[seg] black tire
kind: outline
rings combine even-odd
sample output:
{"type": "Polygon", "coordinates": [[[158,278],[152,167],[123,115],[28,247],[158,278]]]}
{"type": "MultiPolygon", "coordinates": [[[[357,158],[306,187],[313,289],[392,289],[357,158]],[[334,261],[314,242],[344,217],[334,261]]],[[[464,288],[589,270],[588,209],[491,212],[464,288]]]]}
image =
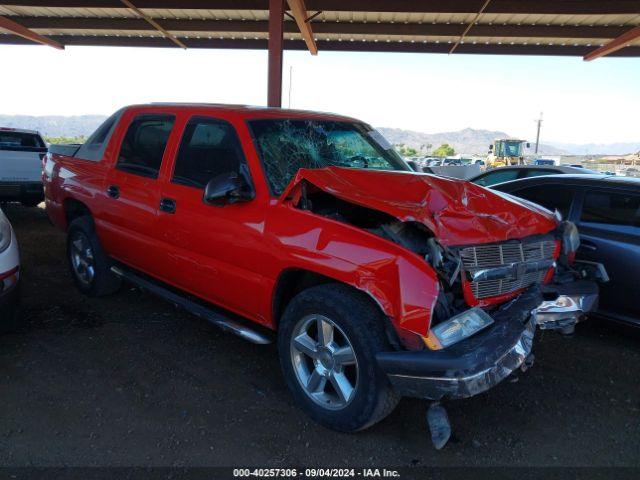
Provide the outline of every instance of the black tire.
{"type": "MultiPolygon", "coordinates": [[[[385,319],[379,308],[365,294],[345,285],[332,283],[309,288],[296,296],[287,306],[280,322],[278,334],[278,346],[280,361],[285,380],[300,408],[319,424],[336,431],[351,432],[364,429],[378,422],[391,413],[399,401],[399,397],[392,388],[386,376],[379,367],[375,359],[375,353],[391,349],[383,328],[385,319]],[[323,406],[308,393],[301,380],[299,367],[294,365],[294,356],[298,355],[293,343],[293,337],[298,334],[300,326],[305,324],[305,320],[317,315],[329,319],[336,327],[341,338],[347,338],[356,358],[357,380],[352,382],[353,388],[351,400],[338,409],[323,406]]],[[[301,356],[297,357],[297,366],[301,356]]]]}
{"type": "Polygon", "coordinates": [[[71,274],[78,289],[83,293],[92,297],[97,297],[107,295],[116,292],[120,287],[122,280],[111,272],[111,262],[105,253],[95,232],[93,220],[90,216],[83,216],[72,221],[67,232],[67,257],[71,274]],[[81,244],[91,249],[93,273],[89,278],[83,278],[74,265],[74,246],[77,241],[84,242],[81,244]]]}

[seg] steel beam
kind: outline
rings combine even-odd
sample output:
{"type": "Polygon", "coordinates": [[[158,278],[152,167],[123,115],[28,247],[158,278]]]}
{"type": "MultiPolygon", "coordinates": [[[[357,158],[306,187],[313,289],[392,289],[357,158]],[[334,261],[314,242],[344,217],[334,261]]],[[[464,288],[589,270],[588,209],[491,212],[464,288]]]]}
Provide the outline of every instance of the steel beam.
{"type": "Polygon", "coordinates": [[[168,39],[181,48],[186,49],[187,47],[177,38],[166,30],[152,18],[138,8],[132,3],[128,0],[121,0],[122,4],[124,4],[127,8],[149,24],[156,30],[161,33],[164,37],[168,39]]]}
{"type": "Polygon", "coordinates": [[[466,36],[471,29],[476,23],[482,14],[489,5],[492,0],[485,0],[482,6],[473,19],[468,25],[452,47],[449,52],[451,55],[455,50],[463,41],[466,36]]]}
{"type": "Polygon", "coordinates": [[[590,61],[610,54],[628,46],[634,41],[640,38],[640,26],[633,28],[610,42],[599,48],[594,50],[583,57],[584,61],[590,61]]]}
{"type": "Polygon", "coordinates": [[[0,16],[0,27],[30,41],[49,46],[60,50],[64,50],[64,46],[58,42],[34,32],[11,19],[6,17],[0,16]]]}
{"type": "MultiPolygon", "coordinates": [[[[585,56],[593,47],[566,45],[523,45],[471,43],[466,43],[459,46],[457,53],[474,54],[563,56],[585,56]]],[[[344,42],[318,40],[319,49],[325,51],[395,52],[420,53],[448,53],[450,45],[446,43],[420,42],[344,42]]],[[[85,36],[53,35],[49,38],[69,46],[117,46],[140,47],[167,47],[166,39],[157,37],[85,36]]],[[[188,48],[231,49],[245,49],[264,50],[268,48],[268,40],[242,39],[232,39],[182,38],[188,48]]],[[[632,46],[610,53],[611,57],[640,57],[640,47],[632,46]]],[[[0,35],[0,44],[19,45],[27,45],[33,43],[15,35],[0,35]]],[[[282,47],[287,50],[307,50],[305,43],[300,40],[285,40],[282,47]]]]}
{"type": "MultiPolygon", "coordinates": [[[[618,26],[530,25],[502,25],[474,24],[472,32],[473,37],[553,38],[578,39],[613,39],[628,31],[628,27],[618,26]]],[[[428,36],[459,36],[464,32],[465,26],[456,24],[444,24],[335,22],[317,22],[313,24],[314,34],[346,34],[428,36]]],[[[151,31],[156,29],[143,19],[135,18],[53,17],[37,17],[11,16],[14,21],[30,29],[87,30],[109,30],[151,31]]],[[[204,32],[214,36],[217,32],[268,33],[268,21],[188,19],[163,19],[162,24],[167,31],[204,32]]],[[[293,22],[284,22],[285,33],[293,33],[299,31],[293,22]]]]}
{"type": "Polygon", "coordinates": [[[269,0],[269,28],[268,51],[268,107],[281,107],[282,97],[283,55],[283,34],[284,12],[284,0],[269,0]]]}
{"type": "Polygon", "coordinates": [[[307,20],[308,18],[308,14],[305,5],[304,0],[287,0],[289,7],[304,41],[312,55],[317,55],[318,52],[316,44],[310,24],[307,20]]]}

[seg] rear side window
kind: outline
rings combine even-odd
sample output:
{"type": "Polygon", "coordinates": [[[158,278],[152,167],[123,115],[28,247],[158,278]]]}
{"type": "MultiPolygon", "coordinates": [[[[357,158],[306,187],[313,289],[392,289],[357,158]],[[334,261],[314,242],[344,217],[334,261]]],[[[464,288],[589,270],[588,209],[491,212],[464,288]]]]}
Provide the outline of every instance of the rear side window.
{"type": "Polygon", "coordinates": [[[500,169],[488,173],[479,179],[474,182],[479,185],[486,186],[490,186],[495,184],[504,182],[514,180],[518,177],[519,171],[510,169],[500,169]]]}
{"type": "Polygon", "coordinates": [[[76,158],[92,161],[100,161],[109,142],[117,124],[124,110],[120,110],[105,120],[94,132],[78,150],[75,155],[76,158]]]}
{"type": "Polygon", "coordinates": [[[636,195],[619,192],[591,191],[585,194],[581,218],[581,222],[585,222],[601,224],[631,226],[640,226],[639,212],[640,204],[640,195],[636,195]]]}
{"type": "Polygon", "coordinates": [[[46,152],[46,146],[39,135],[31,133],[11,131],[6,131],[0,130],[0,150],[22,151],[35,152],[46,152]]]}
{"type": "Polygon", "coordinates": [[[154,115],[142,115],[137,117],[131,122],[123,139],[118,158],[116,168],[126,172],[151,178],[157,178],[168,139],[174,124],[175,119],[174,115],[154,115]]]}
{"type": "Polygon", "coordinates": [[[542,206],[551,211],[557,210],[561,213],[563,218],[567,218],[570,210],[574,194],[574,190],[568,186],[554,185],[538,185],[511,192],[512,194],[525,199],[542,206]]]}
{"type": "Polygon", "coordinates": [[[201,117],[194,117],[187,124],[180,145],[171,182],[203,189],[212,178],[218,175],[231,172],[239,173],[241,164],[244,159],[240,143],[234,128],[226,122],[214,119],[201,117]]]}

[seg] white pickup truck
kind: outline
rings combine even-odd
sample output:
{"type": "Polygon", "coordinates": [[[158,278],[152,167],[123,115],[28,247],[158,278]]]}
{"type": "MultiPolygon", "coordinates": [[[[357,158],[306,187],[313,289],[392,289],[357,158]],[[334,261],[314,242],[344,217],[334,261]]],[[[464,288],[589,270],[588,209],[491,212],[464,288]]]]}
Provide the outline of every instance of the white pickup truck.
{"type": "Polygon", "coordinates": [[[19,284],[20,270],[20,265],[17,241],[11,225],[1,209],[0,210],[0,333],[13,331],[18,325],[19,284]]]}
{"type": "Polygon", "coordinates": [[[42,167],[42,160],[47,152],[47,146],[39,133],[35,131],[0,127],[0,202],[20,202],[25,206],[35,206],[43,201],[43,189],[41,181],[42,167]]]}

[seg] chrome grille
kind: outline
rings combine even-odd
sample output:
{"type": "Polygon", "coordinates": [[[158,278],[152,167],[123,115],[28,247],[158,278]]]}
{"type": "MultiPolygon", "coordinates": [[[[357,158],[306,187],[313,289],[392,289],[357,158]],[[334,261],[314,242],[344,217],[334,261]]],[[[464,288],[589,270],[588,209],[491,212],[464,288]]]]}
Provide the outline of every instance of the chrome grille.
{"type": "MultiPolygon", "coordinates": [[[[482,269],[493,268],[513,264],[546,260],[552,260],[556,244],[554,239],[549,236],[539,240],[529,241],[511,241],[498,244],[482,245],[463,248],[460,253],[465,270],[471,272],[482,269]]],[[[542,282],[548,269],[521,274],[513,278],[505,278],[485,280],[470,282],[473,295],[477,299],[482,299],[508,293],[525,288],[533,284],[542,282]]]]}

